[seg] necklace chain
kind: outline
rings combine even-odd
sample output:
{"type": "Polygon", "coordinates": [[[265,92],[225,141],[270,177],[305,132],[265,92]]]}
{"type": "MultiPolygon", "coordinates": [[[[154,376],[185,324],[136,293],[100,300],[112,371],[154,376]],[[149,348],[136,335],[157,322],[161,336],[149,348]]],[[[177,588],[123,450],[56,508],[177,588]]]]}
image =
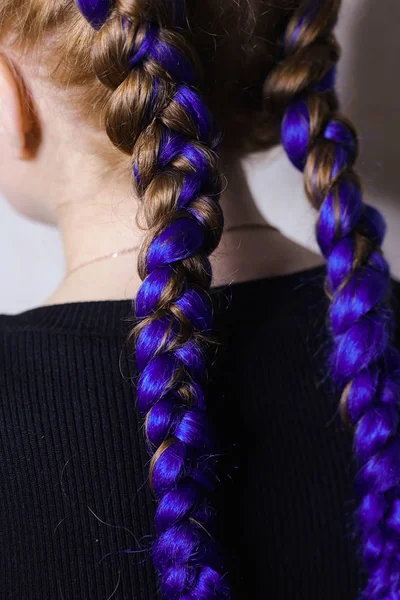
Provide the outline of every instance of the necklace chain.
{"type": "MultiPolygon", "coordinates": [[[[122,249],[122,250],[113,252],[109,254],[94,258],[88,261],[82,263],[77,266],[68,272],[65,279],[69,277],[76,272],[85,267],[105,260],[112,259],[116,259],[121,256],[129,254],[134,252],[138,250],[140,246],[137,245],[133,247],[122,249]]],[[[250,224],[245,224],[233,226],[224,229],[224,233],[238,230],[247,229],[268,229],[277,230],[276,228],[268,224],[258,223],[248,223],[250,224]]]]}
{"type": "Polygon", "coordinates": [[[122,249],[122,250],[98,257],[82,263],[71,270],[67,274],[65,278],[66,279],[79,270],[87,266],[109,259],[116,259],[121,256],[129,254],[134,252],[139,249],[139,246],[134,246],[134,247],[122,249]]]}

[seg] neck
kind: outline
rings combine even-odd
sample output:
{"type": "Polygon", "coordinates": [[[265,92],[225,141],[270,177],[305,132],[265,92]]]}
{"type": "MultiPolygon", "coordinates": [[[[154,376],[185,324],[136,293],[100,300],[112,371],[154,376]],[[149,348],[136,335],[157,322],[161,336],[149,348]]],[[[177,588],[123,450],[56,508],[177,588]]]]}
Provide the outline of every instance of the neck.
{"type": "Polygon", "coordinates": [[[226,186],[221,198],[221,205],[223,209],[225,222],[225,229],[234,228],[238,227],[244,224],[256,224],[270,226],[259,210],[255,201],[250,191],[241,161],[232,159],[227,157],[224,162],[223,175],[226,181],[226,186]]]}
{"type": "Polygon", "coordinates": [[[95,199],[85,197],[63,203],[57,210],[57,222],[61,232],[64,250],[67,274],[81,265],[102,256],[117,252],[123,249],[140,245],[143,235],[136,225],[135,220],[137,209],[137,201],[131,192],[122,188],[121,190],[111,189],[96,194],[95,199]]]}
{"type": "MultiPolygon", "coordinates": [[[[66,276],[58,288],[45,304],[95,300],[110,300],[134,298],[141,283],[137,270],[137,251],[124,253],[116,259],[104,258],[126,249],[140,246],[144,235],[136,224],[137,202],[131,191],[131,183],[127,181],[101,190],[93,196],[84,195],[60,205],[57,210],[58,225],[62,235],[66,264],[66,276]]],[[[221,198],[225,219],[225,230],[219,247],[211,258],[214,276],[213,285],[221,285],[297,270],[291,261],[285,263],[283,241],[292,244],[264,220],[250,193],[240,161],[226,161],[224,171],[228,184],[221,198]],[[257,229],[241,229],[241,225],[258,225],[257,229]],[[267,246],[277,248],[277,252],[265,252],[267,246]]],[[[298,256],[305,266],[314,266],[317,257],[298,256]]]]}

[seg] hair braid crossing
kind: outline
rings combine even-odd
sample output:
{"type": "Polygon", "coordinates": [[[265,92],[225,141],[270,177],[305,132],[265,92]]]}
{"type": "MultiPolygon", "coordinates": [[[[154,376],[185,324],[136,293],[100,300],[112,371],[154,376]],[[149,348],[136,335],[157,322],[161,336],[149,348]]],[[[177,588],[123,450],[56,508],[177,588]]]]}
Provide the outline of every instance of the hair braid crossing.
{"type": "Polygon", "coordinates": [[[302,2],[289,24],[284,42],[285,56],[267,82],[267,95],[286,107],[282,128],[282,142],[293,164],[304,173],[307,196],[319,212],[316,230],[319,245],[327,261],[327,292],[331,300],[330,327],[335,342],[330,370],[343,391],[342,403],[344,415],[355,428],[354,449],[359,468],[355,485],[360,496],[358,523],[368,580],[361,596],[364,600],[398,600],[400,596],[400,437],[398,433],[400,388],[400,354],[393,346],[394,322],[388,303],[390,284],[389,268],[380,248],[385,234],[385,224],[379,212],[363,203],[359,180],[353,168],[357,153],[357,141],[355,131],[349,122],[337,112],[337,99],[334,92],[335,68],[339,55],[338,47],[332,33],[341,4],[340,0],[313,0],[302,2]]]}
{"type": "Polygon", "coordinates": [[[217,160],[214,151],[217,141],[210,116],[194,86],[197,76],[195,62],[180,30],[185,21],[183,6],[179,0],[118,0],[111,5],[107,0],[78,0],[79,9],[99,32],[93,53],[95,71],[101,82],[113,91],[105,116],[108,135],[114,144],[132,157],[135,186],[141,200],[148,234],[139,258],[139,270],[143,283],[136,299],[136,357],[140,375],[137,391],[138,406],[145,417],[145,432],[151,454],[150,481],[159,502],[156,513],[157,538],[153,550],[154,563],[160,576],[162,591],[167,599],[200,600],[229,597],[224,568],[213,534],[214,513],[208,500],[215,483],[213,463],[214,446],[212,433],[205,413],[206,335],[212,327],[212,307],[207,291],[211,283],[211,269],[208,257],[218,245],[223,225],[222,213],[218,202],[221,186],[217,160]]]}

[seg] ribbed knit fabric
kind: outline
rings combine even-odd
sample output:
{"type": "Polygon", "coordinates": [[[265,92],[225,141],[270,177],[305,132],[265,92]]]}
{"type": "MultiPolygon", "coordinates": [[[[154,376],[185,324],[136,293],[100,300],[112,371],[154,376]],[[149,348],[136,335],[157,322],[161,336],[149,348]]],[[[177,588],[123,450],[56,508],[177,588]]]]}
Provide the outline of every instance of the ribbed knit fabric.
{"type": "MultiPolygon", "coordinates": [[[[148,456],[135,406],[135,382],[137,375],[133,355],[124,342],[133,310],[131,301],[103,301],[40,307],[15,316],[0,316],[0,599],[24,600],[156,600],[160,598],[150,556],[155,505],[147,484],[148,456]]],[[[235,598],[286,600],[355,600],[360,582],[351,518],[355,507],[350,434],[343,429],[337,412],[338,396],[329,384],[325,362],[329,344],[325,324],[327,304],[323,290],[323,267],[296,274],[213,289],[216,338],[220,343],[213,346],[209,399],[210,413],[217,427],[224,456],[221,467],[223,490],[216,499],[219,515],[219,533],[229,558],[235,598]]],[[[399,297],[399,285],[394,283],[395,295],[399,297]]]]}

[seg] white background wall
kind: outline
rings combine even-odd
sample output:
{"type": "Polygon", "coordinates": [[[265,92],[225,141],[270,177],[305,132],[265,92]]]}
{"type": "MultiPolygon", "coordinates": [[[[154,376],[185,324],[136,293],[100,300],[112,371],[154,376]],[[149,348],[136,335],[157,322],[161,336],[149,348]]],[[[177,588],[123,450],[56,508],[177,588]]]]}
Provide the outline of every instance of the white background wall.
{"type": "MultiPolygon", "coordinates": [[[[398,160],[398,141],[400,137],[400,38],[397,31],[400,20],[400,4],[395,0],[343,0],[343,8],[337,34],[344,50],[339,72],[339,90],[342,100],[342,108],[355,122],[359,130],[362,150],[358,165],[365,182],[367,200],[382,210],[389,224],[389,231],[385,247],[395,276],[400,279],[400,182],[398,160]]],[[[0,198],[0,280],[3,284],[0,296],[0,312],[16,312],[39,304],[54,288],[63,275],[63,263],[61,244],[57,232],[45,226],[30,222],[16,214],[9,208],[4,199],[0,198]]],[[[302,193],[302,179],[280,150],[275,149],[267,155],[249,158],[247,166],[251,187],[262,212],[288,236],[310,247],[314,247],[313,234],[314,213],[309,207],[302,193]]]]}

